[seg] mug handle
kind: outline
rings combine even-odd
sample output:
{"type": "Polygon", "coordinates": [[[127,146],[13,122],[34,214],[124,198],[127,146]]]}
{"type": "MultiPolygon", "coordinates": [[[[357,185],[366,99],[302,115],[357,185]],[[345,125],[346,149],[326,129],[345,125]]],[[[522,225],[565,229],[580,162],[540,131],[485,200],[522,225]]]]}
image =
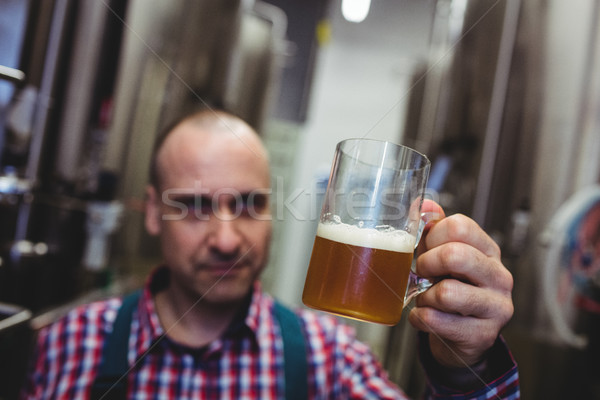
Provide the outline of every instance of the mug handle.
{"type": "MultiPolygon", "coordinates": [[[[403,305],[403,308],[407,306],[416,296],[430,288],[433,284],[427,279],[418,276],[411,267],[409,274],[409,277],[403,305]]],[[[441,219],[441,214],[431,211],[421,213],[421,217],[415,245],[415,249],[416,249],[423,235],[426,235],[428,230],[437,222],[441,219]]]]}

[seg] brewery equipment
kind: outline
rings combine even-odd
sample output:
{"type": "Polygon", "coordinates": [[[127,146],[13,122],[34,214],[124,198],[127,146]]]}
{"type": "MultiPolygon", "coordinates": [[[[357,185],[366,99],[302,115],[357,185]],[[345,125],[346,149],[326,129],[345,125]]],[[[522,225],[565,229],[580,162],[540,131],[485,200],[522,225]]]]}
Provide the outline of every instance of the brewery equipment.
{"type": "MultiPolygon", "coordinates": [[[[600,102],[600,4],[594,1],[563,2],[559,1],[438,1],[433,33],[431,57],[415,76],[416,90],[406,127],[407,143],[432,156],[433,168],[444,167],[443,182],[436,181],[440,198],[449,212],[462,212],[470,215],[486,229],[502,247],[505,265],[511,270],[515,280],[514,292],[515,316],[504,332],[519,364],[523,397],[529,399],[600,398],[596,383],[597,379],[597,346],[587,342],[597,332],[598,316],[590,300],[596,298],[588,293],[584,304],[566,301],[558,308],[557,292],[572,293],[581,283],[582,275],[573,274],[558,250],[553,232],[558,225],[568,231],[567,224],[556,224],[554,217],[564,216],[570,199],[582,196],[600,182],[600,125],[597,118],[600,102]],[[565,306],[571,318],[564,320],[565,306]]],[[[575,214],[580,216],[589,210],[592,197],[587,197],[575,214]]],[[[593,270],[593,250],[579,260],[593,270]]],[[[584,284],[591,289],[598,281],[591,276],[584,284]]],[[[597,218],[586,217],[589,222],[598,224],[597,218]]],[[[600,230],[592,225],[587,230],[600,230]]],[[[574,227],[576,219],[569,219],[574,227]]]]}
{"type": "MultiPolygon", "coordinates": [[[[234,0],[201,2],[194,0],[159,1],[133,0],[86,1],[72,0],[25,1],[2,1],[0,10],[3,38],[2,58],[6,47],[11,49],[10,62],[0,67],[0,77],[12,87],[0,93],[0,215],[2,222],[0,237],[0,303],[11,304],[33,313],[36,328],[64,314],[64,307],[136,271],[140,264],[131,262],[143,245],[140,205],[143,200],[147,166],[153,141],[159,129],[181,113],[197,107],[225,107],[259,128],[266,115],[282,64],[280,58],[285,49],[286,17],[277,7],[258,1],[234,0]],[[121,235],[117,245],[111,245],[115,235],[121,235]]],[[[0,372],[4,368],[10,357],[1,357],[0,372]]],[[[0,332],[0,346],[9,339],[0,332]]],[[[122,290],[127,290],[127,284],[115,284],[122,290]]]]}
{"type": "Polygon", "coordinates": [[[130,255],[138,252],[142,238],[138,204],[143,197],[149,155],[154,138],[160,128],[182,112],[198,106],[224,107],[240,115],[258,128],[265,117],[281,64],[278,59],[283,47],[287,18],[278,8],[262,2],[234,0],[211,2],[180,0],[165,3],[161,1],[115,0],[100,2],[55,1],[7,3],[3,12],[24,15],[23,33],[12,35],[18,56],[14,66],[0,68],[2,78],[18,85],[0,116],[4,140],[0,141],[0,165],[5,172],[0,178],[3,224],[1,249],[5,265],[2,272],[2,286],[26,288],[21,295],[12,290],[4,291],[0,296],[37,309],[59,304],[89,289],[107,282],[114,273],[130,273],[128,267],[116,268],[115,254],[130,255]],[[24,253],[14,257],[17,243],[45,244],[47,251],[42,254],[24,253]],[[122,246],[108,246],[123,222],[122,246]]]}

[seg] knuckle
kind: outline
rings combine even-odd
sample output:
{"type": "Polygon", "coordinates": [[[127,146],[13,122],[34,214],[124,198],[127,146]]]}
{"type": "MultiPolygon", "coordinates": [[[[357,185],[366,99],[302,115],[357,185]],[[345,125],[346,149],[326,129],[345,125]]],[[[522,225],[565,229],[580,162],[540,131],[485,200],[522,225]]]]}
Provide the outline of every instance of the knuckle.
{"type": "Polygon", "coordinates": [[[496,259],[500,260],[502,256],[501,249],[497,242],[493,240],[489,240],[489,247],[486,251],[490,257],[496,258],[496,259]]]}
{"type": "Polygon", "coordinates": [[[512,274],[505,266],[501,264],[500,267],[500,273],[497,280],[501,286],[500,286],[505,294],[510,295],[514,287],[514,278],[512,274]]]}
{"type": "Polygon", "coordinates": [[[505,283],[508,292],[511,293],[514,287],[514,278],[512,274],[505,268],[505,273],[506,285],[505,283]]]}
{"type": "Polygon", "coordinates": [[[457,292],[454,284],[451,279],[445,279],[437,283],[437,289],[435,292],[435,298],[438,303],[441,304],[447,305],[451,300],[456,298],[457,292]]]}
{"type": "Polygon", "coordinates": [[[514,305],[512,301],[508,301],[504,304],[502,312],[504,317],[504,323],[508,322],[512,317],[514,313],[514,305]]]}
{"type": "Polygon", "coordinates": [[[504,268],[508,282],[509,282],[509,286],[510,286],[512,290],[512,288],[514,284],[514,277],[512,273],[505,267],[504,268]]]}
{"type": "Polygon", "coordinates": [[[514,311],[514,305],[511,299],[503,296],[501,297],[496,297],[495,300],[490,308],[490,313],[488,314],[490,318],[496,321],[499,326],[503,326],[512,318],[514,311]]]}
{"type": "Polygon", "coordinates": [[[430,327],[436,325],[436,314],[434,310],[431,308],[427,307],[420,310],[419,317],[420,322],[423,326],[430,327]]]}
{"type": "Polygon", "coordinates": [[[446,219],[447,229],[446,227],[449,237],[453,240],[462,240],[468,237],[470,226],[471,220],[466,216],[462,214],[454,214],[446,219]]]}
{"type": "Polygon", "coordinates": [[[451,242],[445,244],[442,249],[440,255],[442,263],[448,267],[454,269],[461,266],[464,256],[464,247],[461,243],[457,242],[451,242]]]}

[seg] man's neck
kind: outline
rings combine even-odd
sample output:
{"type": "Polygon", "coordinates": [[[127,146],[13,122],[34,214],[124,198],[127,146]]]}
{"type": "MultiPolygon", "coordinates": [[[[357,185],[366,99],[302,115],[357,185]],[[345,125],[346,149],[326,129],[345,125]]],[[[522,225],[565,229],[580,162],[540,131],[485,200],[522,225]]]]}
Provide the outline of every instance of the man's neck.
{"type": "Polygon", "coordinates": [[[156,310],[160,321],[168,337],[178,343],[189,347],[198,348],[205,346],[220,337],[227,329],[245,303],[244,300],[235,303],[219,304],[209,304],[203,301],[191,302],[187,297],[168,288],[161,291],[155,295],[156,310]]]}

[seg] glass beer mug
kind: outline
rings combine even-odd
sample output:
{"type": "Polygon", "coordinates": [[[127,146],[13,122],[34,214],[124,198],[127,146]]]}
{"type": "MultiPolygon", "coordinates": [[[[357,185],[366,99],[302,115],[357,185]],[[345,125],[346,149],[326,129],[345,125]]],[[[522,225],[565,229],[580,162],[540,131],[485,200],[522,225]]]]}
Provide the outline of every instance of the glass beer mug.
{"type": "Polygon", "coordinates": [[[430,213],[421,214],[421,207],[430,167],[430,162],[427,157],[409,148],[389,142],[367,139],[350,139],[340,142],[337,146],[308,270],[302,298],[305,306],[360,320],[390,325],[398,324],[404,306],[415,296],[431,286],[430,282],[415,275],[411,268],[414,252],[426,223],[437,217],[430,213]]]}

